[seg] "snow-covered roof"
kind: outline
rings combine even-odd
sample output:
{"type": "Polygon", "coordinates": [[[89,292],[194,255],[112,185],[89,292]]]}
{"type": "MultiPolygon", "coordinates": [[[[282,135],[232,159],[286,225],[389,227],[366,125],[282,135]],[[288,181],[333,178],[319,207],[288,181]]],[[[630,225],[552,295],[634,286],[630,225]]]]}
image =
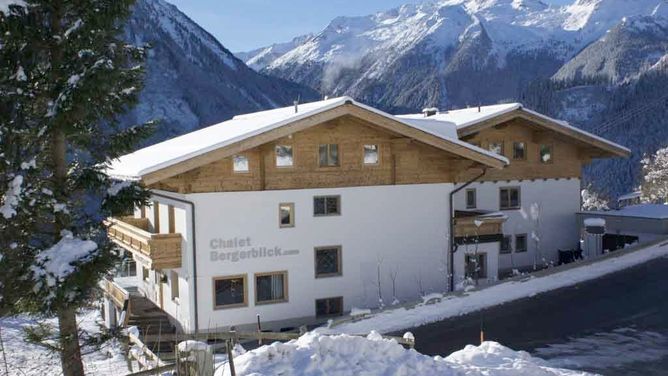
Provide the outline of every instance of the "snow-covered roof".
{"type": "Polygon", "coordinates": [[[579,214],[586,215],[603,216],[626,217],[644,218],[653,219],[668,219],[668,205],[662,204],[639,204],[637,205],[629,205],[617,210],[601,211],[585,211],[579,212],[579,214]]]}
{"type": "Polygon", "coordinates": [[[405,119],[430,119],[434,121],[449,123],[456,129],[460,129],[470,125],[476,124],[480,122],[518,109],[522,107],[520,103],[512,103],[508,104],[503,104],[477,107],[455,110],[451,110],[444,112],[440,112],[427,118],[423,113],[417,114],[398,115],[397,117],[405,119]]]}
{"type": "Polygon", "coordinates": [[[328,110],[347,104],[351,104],[399,122],[411,127],[440,138],[460,147],[476,152],[505,164],[509,163],[506,158],[459,140],[456,132],[453,128],[445,127],[433,121],[417,121],[401,119],[374,108],[355,101],[351,98],[346,96],[309,103],[300,104],[296,113],[294,106],[286,107],[236,116],[231,119],[163,142],[141,149],[111,162],[108,172],[111,176],[122,179],[138,179],[148,174],[212,151],[221,148],[328,110]]]}
{"type": "Polygon", "coordinates": [[[552,118],[532,110],[526,108],[520,103],[509,103],[486,106],[474,107],[464,109],[444,111],[428,117],[423,114],[416,114],[398,115],[397,117],[408,120],[427,119],[443,123],[448,127],[455,127],[460,133],[469,127],[476,125],[488,120],[516,111],[520,110],[537,117],[545,121],[559,126],[572,134],[576,134],[590,140],[594,140],[602,143],[610,147],[618,152],[618,154],[631,154],[630,149],[571,125],[568,122],[552,118]]]}

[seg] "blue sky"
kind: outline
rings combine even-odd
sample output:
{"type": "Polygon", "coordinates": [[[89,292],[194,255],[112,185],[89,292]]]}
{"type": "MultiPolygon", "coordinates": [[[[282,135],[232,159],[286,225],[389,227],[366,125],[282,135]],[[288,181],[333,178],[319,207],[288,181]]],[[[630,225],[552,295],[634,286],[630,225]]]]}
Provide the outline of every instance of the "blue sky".
{"type": "MultiPolygon", "coordinates": [[[[365,15],[384,10],[408,3],[419,3],[419,0],[261,0],[166,0],[172,3],[221,41],[224,46],[234,52],[247,50],[289,40],[296,36],[319,31],[337,16],[346,16],[365,15]]],[[[548,3],[561,4],[570,3],[574,0],[542,0],[548,3]]]]}

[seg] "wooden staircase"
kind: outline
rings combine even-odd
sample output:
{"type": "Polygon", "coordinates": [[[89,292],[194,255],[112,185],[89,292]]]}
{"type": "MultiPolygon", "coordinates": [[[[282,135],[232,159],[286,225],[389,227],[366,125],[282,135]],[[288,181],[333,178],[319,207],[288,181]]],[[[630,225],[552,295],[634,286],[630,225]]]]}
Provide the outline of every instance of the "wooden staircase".
{"type": "Polygon", "coordinates": [[[139,331],[140,337],[147,347],[154,353],[164,360],[169,360],[174,358],[174,353],[177,342],[177,333],[176,329],[169,319],[168,315],[151,301],[143,296],[136,294],[132,294],[130,298],[130,312],[127,324],[129,326],[136,326],[139,331]],[[143,338],[148,335],[151,340],[149,342],[144,341],[143,338]],[[159,340],[152,340],[156,335],[159,340]]]}

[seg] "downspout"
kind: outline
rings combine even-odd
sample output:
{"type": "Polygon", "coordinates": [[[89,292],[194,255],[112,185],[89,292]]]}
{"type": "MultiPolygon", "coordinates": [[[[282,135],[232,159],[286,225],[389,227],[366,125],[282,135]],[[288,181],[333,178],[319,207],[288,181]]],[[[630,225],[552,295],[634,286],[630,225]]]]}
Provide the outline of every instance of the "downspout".
{"type": "Polygon", "coordinates": [[[450,233],[449,256],[448,270],[449,276],[449,290],[450,292],[454,291],[454,255],[457,250],[454,233],[455,211],[453,205],[453,199],[455,194],[469,186],[485,175],[487,171],[487,167],[483,167],[481,173],[465,183],[451,192],[449,196],[450,214],[450,233]]]}
{"type": "Polygon", "coordinates": [[[194,202],[180,198],[174,197],[172,196],[154,192],[152,192],[152,195],[183,203],[191,207],[192,219],[191,223],[192,243],[192,257],[193,273],[192,278],[194,301],[194,322],[195,334],[199,333],[198,332],[198,310],[197,297],[198,299],[197,290],[197,273],[196,250],[196,223],[195,206],[194,202]]]}

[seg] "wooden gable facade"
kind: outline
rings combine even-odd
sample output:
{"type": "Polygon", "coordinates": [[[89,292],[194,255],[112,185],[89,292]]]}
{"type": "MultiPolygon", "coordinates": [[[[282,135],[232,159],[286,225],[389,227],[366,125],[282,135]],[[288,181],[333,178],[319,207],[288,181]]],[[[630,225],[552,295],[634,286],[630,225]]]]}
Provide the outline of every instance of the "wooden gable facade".
{"type": "Polygon", "coordinates": [[[462,169],[473,169],[478,172],[483,165],[455,154],[379,126],[371,119],[351,114],[341,116],[251,148],[161,180],[150,185],[150,188],[182,193],[223,192],[345,187],[402,184],[446,183],[453,182],[462,169]],[[337,166],[319,166],[319,146],[333,144],[338,146],[339,162],[337,166]],[[276,146],[291,146],[294,165],[287,167],[277,167],[276,146]],[[364,164],[364,145],[375,145],[378,150],[378,162],[374,164],[364,164]],[[248,158],[249,167],[247,172],[233,172],[233,159],[236,154],[248,158]]]}
{"type": "MultiPolygon", "coordinates": [[[[489,170],[479,181],[495,181],[581,178],[583,167],[596,158],[619,157],[629,157],[626,150],[601,145],[596,138],[583,138],[574,133],[558,132],[547,126],[543,120],[533,115],[518,111],[459,130],[459,135],[462,140],[490,151],[495,146],[501,145],[502,153],[511,163],[502,170],[489,170]],[[524,145],[523,156],[515,152],[516,142],[524,145]],[[545,158],[546,150],[550,158],[545,158]]],[[[462,171],[457,177],[457,181],[464,181],[475,175],[470,171],[462,171]]]]}

